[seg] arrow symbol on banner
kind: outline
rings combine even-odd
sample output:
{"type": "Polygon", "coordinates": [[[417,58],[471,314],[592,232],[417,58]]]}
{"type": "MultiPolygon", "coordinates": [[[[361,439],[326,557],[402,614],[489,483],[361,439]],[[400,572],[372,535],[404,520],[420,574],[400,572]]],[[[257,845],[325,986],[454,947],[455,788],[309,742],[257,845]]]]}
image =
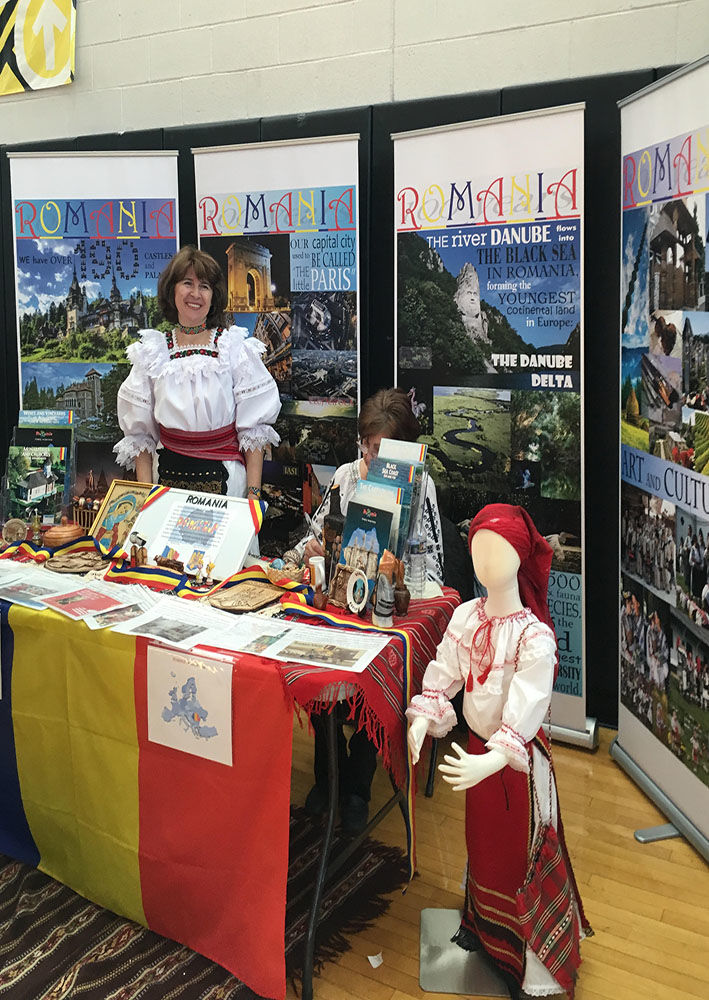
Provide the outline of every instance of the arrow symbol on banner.
{"type": "Polygon", "coordinates": [[[53,0],[45,0],[38,14],[32,29],[35,36],[42,32],[45,52],[46,69],[49,71],[55,69],[55,51],[54,28],[62,33],[67,23],[67,19],[63,12],[56,5],[53,0]]]}

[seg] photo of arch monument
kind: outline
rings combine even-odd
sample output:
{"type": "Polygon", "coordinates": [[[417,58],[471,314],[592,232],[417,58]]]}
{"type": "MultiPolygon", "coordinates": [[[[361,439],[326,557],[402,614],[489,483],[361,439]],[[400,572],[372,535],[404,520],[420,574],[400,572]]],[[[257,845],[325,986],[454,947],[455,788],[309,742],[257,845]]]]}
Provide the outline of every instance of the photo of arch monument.
{"type": "Polygon", "coordinates": [[[261,313],[290,309],[290,251],[288,234],[274,234],[267,233],[250,236],[204,237],[201,241],[201,248],[214,257],[221,267],[227,286],[227,299],[226,310],[227,314],[246,313],[261,313]]]}

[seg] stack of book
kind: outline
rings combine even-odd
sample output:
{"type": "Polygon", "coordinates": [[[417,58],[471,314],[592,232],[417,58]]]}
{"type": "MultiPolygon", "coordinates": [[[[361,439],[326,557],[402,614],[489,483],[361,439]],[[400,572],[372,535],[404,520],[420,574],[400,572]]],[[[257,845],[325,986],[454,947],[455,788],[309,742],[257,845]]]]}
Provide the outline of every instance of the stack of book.
{"type": "Polygon", "coordinates": [[[384,551],[388,549],[399,559],[404,559],[407,542],[412,533],[418,529],[422,507],[427,446],[412,442],[398,441],[384,438],[381,443],[378,457],[370,462],[367,477],[358,484],[347,508],[339,563],[364,572],[369,582],[370,595],[376,582],[379,562],[384,551]]]}
{"type": "Polygon", "coordinates": [[[0,512],[3,522],[13,517],[28,522],[37,518],[43,524],[54,524],[70,501],[74,448],[72,411],[36,410],[22,410],[12,436],[4,475],[0,483],[0,512]]]}

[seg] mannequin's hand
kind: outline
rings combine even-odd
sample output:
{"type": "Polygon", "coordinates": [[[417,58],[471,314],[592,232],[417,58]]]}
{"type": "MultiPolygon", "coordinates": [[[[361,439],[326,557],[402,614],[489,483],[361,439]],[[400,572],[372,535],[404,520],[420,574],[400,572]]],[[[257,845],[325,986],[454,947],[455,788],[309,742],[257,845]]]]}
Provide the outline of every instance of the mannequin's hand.
{"type": "Polygon", "coordinates": [[[424,716],[419,716],[410,723],[407,737],[413,765],[418,762],[420,755],[420,751],[428,730],[428,721],[424,716]]]}
{"type": "Polygon", "coordinates": [[[457,756],[444,755],[445,764],[438,765],[444,780],[453,787],[454,791],[464,790],[474,786],[486,778],[502,769],[507,763],[507,759],[504,754],[496,750],[491,750],[481,755],[473,755],[466,753],[457,743],[452,743],[451,747],[457,756]]]}

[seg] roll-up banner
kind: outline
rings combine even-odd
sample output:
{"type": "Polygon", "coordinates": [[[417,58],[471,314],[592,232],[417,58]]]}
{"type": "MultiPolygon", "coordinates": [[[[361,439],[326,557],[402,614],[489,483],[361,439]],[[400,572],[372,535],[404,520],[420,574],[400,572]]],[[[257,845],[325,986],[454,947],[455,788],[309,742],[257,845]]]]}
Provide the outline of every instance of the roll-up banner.
{"type": "Polygon", "coordinates": [[[595,720],[587,720],[585,704],[584,620],[582,367],[583,359],[583,105],[579,105],[395,135],[396,368],[398,384],[408,390],[424,430],[441,509],[465,532],[470,518],[488,502],[524,505],[554,550],[548,600],[559,640],[560,670],[553,701],[553,727],[558,737],[589,746],[596,742],[595,720]]]}
{"type": "Polygon", "coordinates": [[[622,179],[621,294],[620,312],[621,340],[620,683],[619,732],[612,752],[705,857],[709,857],[709,304],[706,284],[709,181],[709,117],[705,97],[709,84],[709,60],[704,58],[621,102],[622,179]]]}
{"type": "Polygon", "coordinates": [[[116,392],[130,370],[125,351],[142,328],[159,326],[164,321],[157,304],[157,280],[178,246],[177,153],[157,151],[129,153],[9,153],[13,205],[19,375],[23,410],[72,410],[77,447],[74,497],[91,506],[104,497],[111,480],[127,478],[126,470],[114,464],[113,445],[121,436],[116,417],[116,392]]]}
{"type": "Polygon", "coordinates": [[[358,135],[259,143],[194,150],[199,243],[222,267],[228,288],[227,320],[262,341],[265,347],[264,361],[278,383],[283,408],[275,427],[282,441],[265,456],[263,484],[269,507],[259,539],[262,555],[280,555],[302,536],[302,514],[314,512],[336,466],[356,458],[359,393],[359,309],[358,135]]]}

